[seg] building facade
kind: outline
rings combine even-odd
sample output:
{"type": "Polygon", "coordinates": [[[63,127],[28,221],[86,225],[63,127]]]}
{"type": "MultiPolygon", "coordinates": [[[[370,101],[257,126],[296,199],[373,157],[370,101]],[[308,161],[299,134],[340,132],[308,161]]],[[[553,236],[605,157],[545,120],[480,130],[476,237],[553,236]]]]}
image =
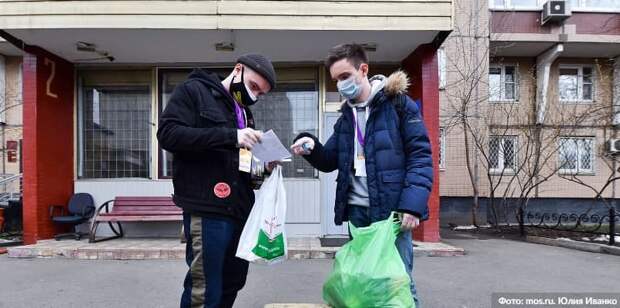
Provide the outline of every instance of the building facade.
{"type": "Polygon", "coordinates": [[[560,9],[549,21],[542,17],[546,1],[528,0],[512,0],[480,1],[466,0],[455,2],[455,29],[439,51],[440,75],[441,151],[440,168],[442,207],[442,223],[471,224],[474,187],[480,196],[477,223],[495,221],[494,211],[500,211],[498,222],[515,221],[515,204],[527,200],[527,206],[532,212],[567,213],[605,213],[606,207],[594,198],[599,192],[614,205],[618,197],[617,182],[610,180],[617,176],[616,151],[608,145],[617,138],[618,112],[620,93],[620,0],[597,1],[581,0],[553,2],[560,9]]]}
{"type": "Polygon", "coordinates": [[[21,52],[16,48],[4,40],[0,39],[0,155],[2,158],[0,161],[0,203],[6,204],[10,200],[14,198],[18,199],[21,188],[20,181],[20,175],[22,171],[21,159],[22,135],[22,63],[21,52]]]}
{"type": "MultiPolygon", "coordinates": [[[[404,1],[236,1],[0,1],[0,35],[23,56],[24,192],[24,238],[27,243],[49,237],[57,231],[49,219],[47,209],[50,204],[63,204],[73,192],[87,192],[93,195],[98,205],[117,196],[165,196],[171,194],[171,155],[159,148],[155,135],[158,119],[175,85],[182,81],[193,67],[201,67],[226,75],[239,55],[252,51],[269,55],[275,63],[279,85],[253,108],[259,129],[273,129],[286,145],[300,132],[306,131],[327,138],[339,114],[340,96],[321,62],[329,48],[345,41],[365,44],[371,59],[371,74],[388,74],[397,69],[404,69],[413,80],[409,95],[422,101],[424,118],[433,140],[438,140],[438,80],[436,50],[453,27],[453,6],[451,0],[404,1]]],[[[283,167],[288,194],[287,227],[291,236],[325,236],[346,234],[346,228],[333,225],[334,174],[320,174],[299,157],[283,167]]],[[[439,241],[439,187],[437,182],[430,201],[431,217],[414,235],[417,240],[439,241]]],[[[153,224],[148,227],[127,225],[129,235],[178,235],[178,224],[153,224]]],[[[440,144],[433,143],[436,154],[440,144]]]]}

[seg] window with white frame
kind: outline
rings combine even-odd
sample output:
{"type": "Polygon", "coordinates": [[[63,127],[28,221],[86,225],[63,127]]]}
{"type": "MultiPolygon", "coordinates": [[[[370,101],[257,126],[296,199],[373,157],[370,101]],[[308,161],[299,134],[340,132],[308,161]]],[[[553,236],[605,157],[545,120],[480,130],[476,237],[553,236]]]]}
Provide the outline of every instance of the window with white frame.
{"type": "Polygon", "coordinates": [[[562,137],[559,142],[558,159],[560,173],[569,174],[594,174],[594,137],[562,137]]]}
{"type": "Polygon", "coordinates": [[[538,0],[490,0],[489,4],[491,8],[500,9],[526,9],[539,8],[543,3],[538,0]]]}
{"type": "Polygon", "coordinates": [[[490,136],[489,143],[489,172],[493,174],[503,174],[515,171],[517,161],[516,157],[517,147],[517,136],[490,136]]]}
{"type": "Polygon", "coordinates": [[[572,10],[587,10],[591,9],[593,10],[616,11],[620,11],[620,0],[571,0],[570,2],[572,10]]]}
{"type": "Polygon", "coordinates": [[[438,64],[439,84],[439,89],[445,89],[446,85],[446,55],[445,50],[442,46],[441,48],[439,48],[437,53],[438,57],[438,64]]]}
{"type": "Polygon", "coordinates": [[[594,85],[593,70],[591,66],[579,66],[561,65],[559,71],[559,93],[560,101],[568,103],[583,102],[592,102],[594,95],[594,85]]]}
{"type": "Polygon", "coordinates": [[[445,151],[446,141],[445,128],[440,128],[439,143],[439,168],[441,169],[445,169],[445,164],[446,156],[445,158],[446,153],[445,151]]]}
{"type": "Polygon", "coordinates": [[[517,67],[514,65],[492,65],[489,69],[489,102],[512,102],[518,100],[518,80],[517,67]]]}
{"type": "MultiPolygon", "coordinates": [[[[578,11],[588,11],[615,12],[620,11],[620,0],[569,0],[571,10],[578,11]]],[[[489,0],[489,7],[492,9],[504,9],[508,10],[515,9],[519,10],[520,9],[528,10],[535,9],[540,9],[544,3],[549,0],[489,0]]]]}

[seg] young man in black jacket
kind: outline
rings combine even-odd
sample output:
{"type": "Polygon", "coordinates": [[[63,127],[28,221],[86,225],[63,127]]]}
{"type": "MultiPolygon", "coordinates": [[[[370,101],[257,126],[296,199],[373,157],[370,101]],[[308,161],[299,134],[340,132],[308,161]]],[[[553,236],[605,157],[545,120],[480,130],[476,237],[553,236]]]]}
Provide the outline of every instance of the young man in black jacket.
{"type": "Polygon", "coordinates": [[[272,63],[266,57],[256,54],[246,54],[238,59],[233,71],[226,79],[220,80],[216,74],[197,69],[190,74],[187,80],[176,87],[161,116],[157,136],[161,147],[173,154],[173,169],[174,203],[183,209],[184,232],[187,239],[186,259],[189,269],[184,282],[184,289],[180,307],[232,307],[238,292],[245,284],[249,262],[235,257],[240,234],[254,201],[254,195],[251,184],[251,148],[260,141],[262,133],[254,129],[254,119],[248,107],[256,103],[258,97],[275,88],[276,76],[272,63]]]}

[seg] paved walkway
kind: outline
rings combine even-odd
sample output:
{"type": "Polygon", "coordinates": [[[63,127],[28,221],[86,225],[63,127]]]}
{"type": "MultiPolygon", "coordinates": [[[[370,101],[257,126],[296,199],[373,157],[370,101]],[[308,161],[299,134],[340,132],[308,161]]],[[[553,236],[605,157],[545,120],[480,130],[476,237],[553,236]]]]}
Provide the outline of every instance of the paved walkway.
{"type": "MultiPolygon", "coordinates": [[[[415,277],[424,308],[462,307],[481,308],[490,307],[491,293],[504,291],[519,292],[533,291],[540,292],[620,292],[620,256],[609,255],[579,251],[558,247],[500,239],[479,237],[465,233],[444,232],[443,237],[446,243],[465,248],[466,256],[445,258],[417,258],[415,264],[415,277]]],[[[124,307],[177,307],[186,265],[180,260],[145,260],[141,261],[44,259],[29,259],[9,258],[5,255],[0,257],[0,307],[91,307],[95,308],[124,307]]],[[[246,286],[239,295],[236,307],[245,308],[260,308],[271,303],[321,303],[321,287],[332,266],[332,260],[311,260],[291,260],[275,266],[252,265],[246,286]]]]}

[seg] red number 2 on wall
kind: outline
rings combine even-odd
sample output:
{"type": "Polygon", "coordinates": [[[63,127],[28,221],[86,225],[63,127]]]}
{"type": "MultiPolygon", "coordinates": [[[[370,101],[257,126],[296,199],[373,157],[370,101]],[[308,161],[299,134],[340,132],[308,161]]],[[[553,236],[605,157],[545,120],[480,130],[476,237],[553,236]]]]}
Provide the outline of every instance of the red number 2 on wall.
{"type": "Polygon", "coordinates": [[[55,75],[55,69],[56,63],[53,61],[45,57],[44,62],[45,66],[50,66],[51,70],[50,75],[47,80],[46,85],[46,94],[51,97],[54,98],[58,98],[58,94],[52,93],[51,88],[51,84],[54,79],[55,75]]]}

